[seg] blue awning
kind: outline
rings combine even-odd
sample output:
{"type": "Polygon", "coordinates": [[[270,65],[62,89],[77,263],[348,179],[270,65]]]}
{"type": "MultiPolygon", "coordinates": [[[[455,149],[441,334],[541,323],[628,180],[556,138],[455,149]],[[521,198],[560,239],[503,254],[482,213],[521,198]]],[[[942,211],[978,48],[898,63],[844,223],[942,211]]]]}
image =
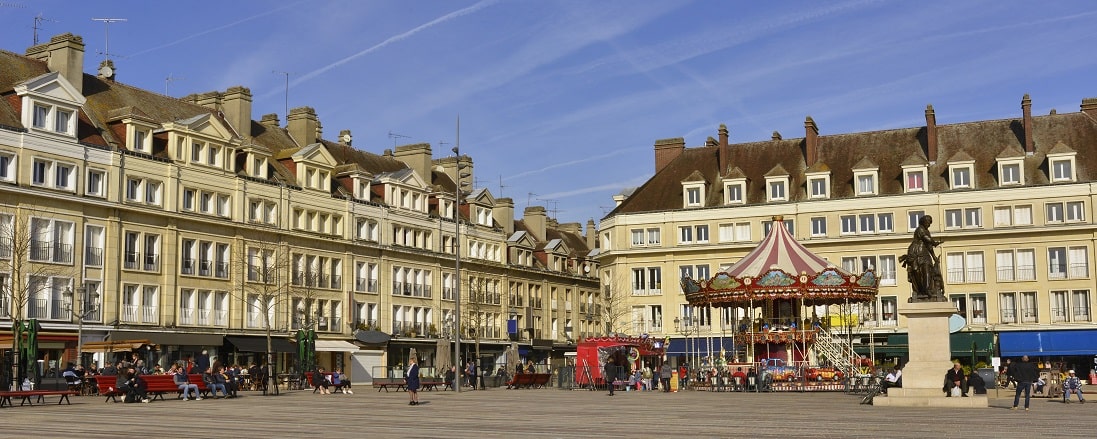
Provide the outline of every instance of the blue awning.
{"type": "Polygon", "coordinates": [[[999,339],[1000,350],[1003,357],[1018,357],[1023,355],[1036,356],[1047,356],[1051,355],[1064,356],[1087,356],[1097,354],[1097,330],[1067,330],[1065,331],[1031,331],[999,332],[999,339]]]}
{"type": "Polygon", "coordinates": [[[723,348],[728,354],[733,351],[734,342],[732,337],[701,337],[685,339],[686,338],[671,338],[666,349],[667,356],[676,356],[697,353],[701,356],[718,355],[723,348]]]}

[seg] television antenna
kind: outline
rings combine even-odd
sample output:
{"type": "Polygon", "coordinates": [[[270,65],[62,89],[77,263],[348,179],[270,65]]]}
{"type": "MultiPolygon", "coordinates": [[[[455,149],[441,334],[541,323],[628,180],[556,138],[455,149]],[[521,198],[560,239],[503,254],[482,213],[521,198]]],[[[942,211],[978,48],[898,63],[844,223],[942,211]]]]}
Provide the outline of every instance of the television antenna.
{"type": "Polygon", "coordinates": [[[394,148],[396,147],[399,140],[400,139],[409,139],[412,137],[411,136],[394,133],[390,130],[388,133],[388,137],[393,140],[394,144],[394,148]]]}
{"type": "Polygon", "coordinates": [[[288,97],[289,89],[289,78],[292,72],[284,71],[278,71],[276,70],[271,72],[274,74],[283,75],[285,82],[285,115],[288,121],[289,111],[288,97]]]}
{"type": "Polygon", "coordinates": [[[109,50],[109,30],[110,24],[118,22],[127,22],[129,19],[121,18],[92,18],[93,21],[98,21],[104,23],[105,27],[105,43],[104,50],[98,53],[104,55],[105,60],[109,60],[109,59],[112,54],[109,50]]]}
{"type": "Polygon", "coordinates": [[[552,205],[551,214],[552,212],[552,218],[558,218],[558,214],[561,210],[560,211],[558,207],[559,201],[558,199],[550,199],[538,198],[537,200],[544,202],[552,205]]]}
{"type": "Polygon", "coordinates": [[[183,80],[186,78],[182,77],[175,77],[172,73],[168,73],[170,74],[165,78],[164,95],[169,95],[169,87],[172,82],[183,80]]]}
{"type": "Polygon", "coordinates": [[[40,13],[34,17],[33,34],[33,44],[35,45],[39,44],[39,38],[38,31],[41,27],[41,23],[46,22],[58,23],[59,21],[50,18],[44,17],[42,13],[40,13]]]}
{"type": "Polygon", "coordinates": [[[499,197],[503,197],[503,192],[504,188],[509,187],[511,186],[507,185],[503,185],[503,178],[501,174],[500,174],[498,178],[499,180],[498,184],[499,190],[499,197]]]}

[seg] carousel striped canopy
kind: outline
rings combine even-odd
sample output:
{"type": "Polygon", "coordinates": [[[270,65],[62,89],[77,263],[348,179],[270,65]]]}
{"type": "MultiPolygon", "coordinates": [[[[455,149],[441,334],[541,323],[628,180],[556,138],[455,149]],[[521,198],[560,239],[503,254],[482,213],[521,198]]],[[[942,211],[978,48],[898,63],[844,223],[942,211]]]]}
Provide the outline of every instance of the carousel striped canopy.
{"type": "Polygon", "coordinates": [[[804,247],[790,235],[781,217],[777,217],[773,222],[768,236],[754,249],[740,260],[723,271],[732,277],[757,277],[773,269],[778,269],[793,275],[804,273],[811,274],[819,273],[828,268],[833,268],[843,275],[847,277],[851,274],[835,266],[825,259],[813,253],[804,247]]]}
{"type": "Polygon", "coordinates": [[[681,284],[687,300],[692,305],[737,306],[754,300],[805,299],[818,304],[871,301],[876,296],[879,279],[871,268],[859,275],[848,272],[806,249],[790,235],[784,224],[782,216],[774,217],[769,234],[758,246],[736,263],[716,273],[712,278],[695,280],[688,277],[682,279],[681,284]]]}

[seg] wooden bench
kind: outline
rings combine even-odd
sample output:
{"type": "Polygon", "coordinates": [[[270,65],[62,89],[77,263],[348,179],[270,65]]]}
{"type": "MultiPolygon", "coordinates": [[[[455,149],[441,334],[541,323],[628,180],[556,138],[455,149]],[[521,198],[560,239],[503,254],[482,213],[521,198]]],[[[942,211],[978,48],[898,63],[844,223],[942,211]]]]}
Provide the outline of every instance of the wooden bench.
{"type": "Polygon", "coordinates": [[[377,388],[379,393],[383,388],[387,393],[390,387],[394,388],[398,391],[404,391],[406,384],[404,378],[374,378],[372,385],[377,388]]]}
{"type": "MultiPolygon", "coordinates": [[[[181,395],[182,393],[178,385],[175,384],[173,375],[169,374],[161,374],[159,375],[141,375],[141,379],[144,380],[147,386],[146,391],[154,399],[158,398],[163,400],[165,394],[172,394],[181,395]]],[[[202,379],[202,375],[198,374],[188,374],[188,379],[191,384],[195,384],[198,388],[199,396],[208,396],[209,390],[202,379]]]]}
{"type": "Polygon", "coordinates": [[[511,380],[506,383],[508,387],[516,389],[521,388],[544,388],[549,382],[551,378],[551,374],[541,373],[525,373],[514,375],[511,380]]]}
{"type": "Polygon", "coordinates": [[[95,380],[96,386],[99,396],[105,396],[105,402],[109,401],[118,402],[116,398],[118,396],[124,396],[125,392],[115,388],[116,380],[116,376],[102,375],[96,375],[95,380]]]}
{"type": "Polygon", "coordinates": [[[13,406],[12,398],[16,397],[21,398],[21,406],[26,405],[34,405],[30,398],[37,397],[37,403],[45,404],[45,396],[59,396],[58,405],[63,402],[71,404],[68,397],[71,395],[76,395],[80,392],[73,390],[29,390],[25,391],[4,391],[0,392],[0,407],[6,406],[13,406]]]}
{"type": "Polygon", "coordinates": [[[431,379],[433,380],[420,380],[421,391],[431,391],[436,390],[439,386],[443,386],[443,391],[447,385],[444,380],[431,379]]]}

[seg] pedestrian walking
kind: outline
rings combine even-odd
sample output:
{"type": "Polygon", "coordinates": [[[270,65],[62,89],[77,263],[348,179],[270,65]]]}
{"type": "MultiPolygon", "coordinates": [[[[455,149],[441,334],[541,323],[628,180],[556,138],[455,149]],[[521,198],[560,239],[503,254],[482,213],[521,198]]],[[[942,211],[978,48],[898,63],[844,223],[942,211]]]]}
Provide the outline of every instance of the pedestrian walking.
{"type": "Polygon", "coordinates": [[[614,383],[616,371],[616,368],[613,357],[608,357],[605,362],[603,374],[603,379],[608,389],[608,396],[614,396],[614,383]]]}
{"type": "Polygon", "coordinates": [[[1033,383],[1037,380],[1038,376],[1037,370],[1034,364],[1030,362],[1029,357],[1026,355],[1022,357],[1021,361],[1011,364],[1009,371],[1010,375],[1016,382],[1015,398],[1011,409],[1014,410],[1018,409],[1019,400],[1022,390],[1025,394],[1025,403],[1024,407],[1027,412],[1029,409],[1031,390],[1033,383]]]}
{"type": "Polygon", "coordinates": [[[409,360],[409,364],[406,376],[406,388],[410,398],[409,405],[419,405],[418,391],[420,387],[419,367],[417,363],[417,359],[413,356],[409,360]]]}

